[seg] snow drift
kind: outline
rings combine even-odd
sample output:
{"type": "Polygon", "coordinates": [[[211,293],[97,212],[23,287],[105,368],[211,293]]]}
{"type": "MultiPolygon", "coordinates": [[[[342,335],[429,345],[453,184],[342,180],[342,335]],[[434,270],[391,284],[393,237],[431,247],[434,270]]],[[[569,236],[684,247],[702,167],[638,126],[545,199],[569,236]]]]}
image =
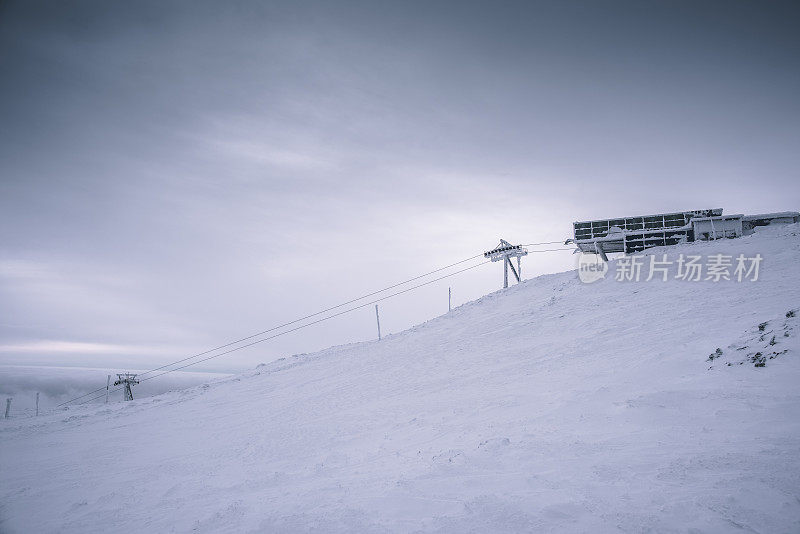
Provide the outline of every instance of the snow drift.
{"type": "Polygon", "coordinates": [[[766,228],[749,237],[650,250],[648,254],[763,255],[758,281],[684,281],[616,282],[612,270],[602,282],[582,285],[574,271],[535,278],[458,308],[448,314],[381,341],[342,346],[261,366],[248,374],[129,403],[76,407],[39,417],[0,421],[0,532],[92,532],[114,530],[133,532],[644,532],[796,532],[800,530],[800,312],[800,228],[796,225],[766,228]]]}

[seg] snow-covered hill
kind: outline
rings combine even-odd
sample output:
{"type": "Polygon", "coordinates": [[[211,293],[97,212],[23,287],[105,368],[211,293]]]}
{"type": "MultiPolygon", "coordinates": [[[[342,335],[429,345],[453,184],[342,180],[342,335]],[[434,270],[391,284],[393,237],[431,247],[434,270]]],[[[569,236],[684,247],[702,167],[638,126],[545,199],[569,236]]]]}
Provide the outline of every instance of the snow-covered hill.
{"type": "Polygon", "coordinates": [[[35,418],[0,421],[0,532],[416,532],[800,532],[800,227],[793,225],[766,229],[746,238],[652,250],[649,254],[763,256],[758,280],[702,282],[656,279],[649,282],[615,282],[616,261],[605,280],[592,284],[579,283],[575,272],[543,276],[490,295],[405,332],[376,341],[338,347],[261,366],[249,374],[130,403],[76,407],[35,418]]]}

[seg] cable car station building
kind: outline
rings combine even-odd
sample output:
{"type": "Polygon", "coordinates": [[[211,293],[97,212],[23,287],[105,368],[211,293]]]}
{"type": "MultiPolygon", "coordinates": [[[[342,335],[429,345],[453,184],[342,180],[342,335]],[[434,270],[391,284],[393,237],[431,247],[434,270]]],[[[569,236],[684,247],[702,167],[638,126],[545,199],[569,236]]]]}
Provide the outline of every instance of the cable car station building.
{"type": "Polygon", "coordinates": [[[753,233],[755,227],[778,223],[792,223],[800,221],[800,212],[786,212],[752,215],[722,215],[723,208],[711,209],[590,221],[573,222],[574,237],[566,243],[574,243],[581,252],[599,254],[606,260],[606,253],[619,252],[629,254],[641,251],[647,248],[671,245],[699,240],[711,240],[723,238],[734,238],[753,233]]]}

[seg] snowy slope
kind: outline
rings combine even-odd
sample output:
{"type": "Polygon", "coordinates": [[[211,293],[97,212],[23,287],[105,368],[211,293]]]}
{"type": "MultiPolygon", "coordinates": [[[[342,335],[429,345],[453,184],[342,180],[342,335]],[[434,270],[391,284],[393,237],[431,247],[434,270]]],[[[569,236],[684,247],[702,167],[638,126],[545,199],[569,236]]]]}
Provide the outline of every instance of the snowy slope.
{"type": "Polygon", "coordinates": [[[793,225],[766,229],[743,239],[690,244],[655,253],[763,255],[758,282],[615,282],[612,275],[592,285],[579,283],[575,271],[539,277],[463,306],[446,315],[384,340],[338,347],[265,365],[246,375],[130,403],[76,407],[41,417],[0,422],[0,532],[367,532],[800,532],[800,317],[786,317],[787,311],[800,309],[800,227],[793,225]],[[775,356],[759,369],[751,361],[754,352],[775,356]],[[718,346],[724,354],[710,362],[707,358],[718,346]]]}

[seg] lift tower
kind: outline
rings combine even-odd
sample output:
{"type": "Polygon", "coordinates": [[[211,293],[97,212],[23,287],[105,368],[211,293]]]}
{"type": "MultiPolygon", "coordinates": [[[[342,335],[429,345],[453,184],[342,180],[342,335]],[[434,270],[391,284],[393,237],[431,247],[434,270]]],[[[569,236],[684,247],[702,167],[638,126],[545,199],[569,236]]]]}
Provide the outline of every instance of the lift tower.
{"type": "Polygon", "coordinates": [[[494,249],[484,253],[484,257],[491,259],[491,261],[504,261],[504,288],[508,288],[508,270],[510,268],[518,283],[521,281],[521,257],[527,255],[529,252],[520,245],[512,245],[501,238],[499,245],[494,249]],[[515,269],[510,258],[517,257],[517,269],[515,269]]]}
{"type": "Polygon", "coordinates": [[[125,373],[118,373],[118,380],[114,382],[114,386],[120,385],[124,385],[124,400],[129,401],[133,400],[131,386],[140,383],[140,381],[136,379],[137,374],[125,373]]]}

